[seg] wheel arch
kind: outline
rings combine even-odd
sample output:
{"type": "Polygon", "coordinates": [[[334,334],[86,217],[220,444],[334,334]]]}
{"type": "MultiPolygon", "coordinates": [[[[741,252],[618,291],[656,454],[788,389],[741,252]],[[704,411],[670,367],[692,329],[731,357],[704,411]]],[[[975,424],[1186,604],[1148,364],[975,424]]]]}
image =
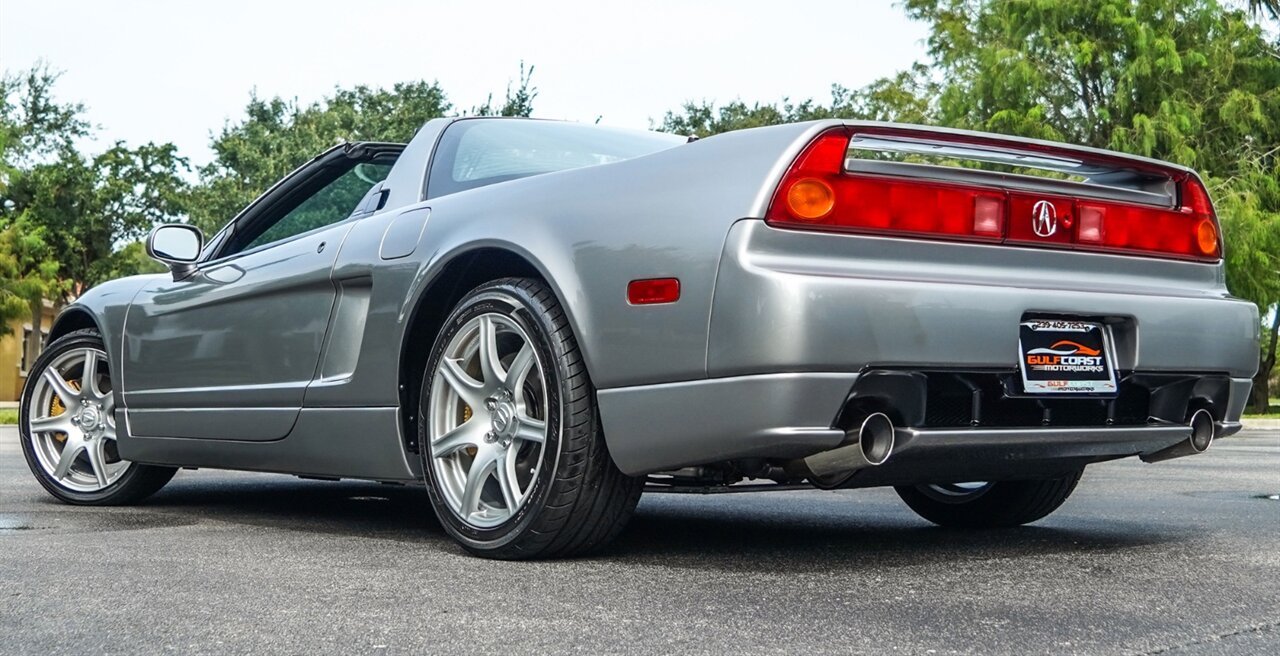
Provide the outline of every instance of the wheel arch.
{"type": "MultiPolygon", "coordinates": [[[[405,446],[410,452],[417,453],[417,410],[423,373],[436,337],[449,313],[469,291],[489,281],[511,277],[531,277],[542,281],[552,289],[576,335],[578,326],[561,288],[540,261],[522,249],[506,244],[484,244],[458,252],[436,267],[438,271],[425,283],[413,301],[402,337],[398,367],[398,385],[400,406],[403,410],[401,419],[405,446]]],[[[589,359],[583,355],[590,376],[589,359]]]]}
{"type": "Polygon", "coordinates": [[[76,331],[86,329],[95,329],[102,335],[102,328],[96,317],[87,309],[77,305],[69,305],[55,319],[45,340],[45,346],[57,339],[76,331]]]}

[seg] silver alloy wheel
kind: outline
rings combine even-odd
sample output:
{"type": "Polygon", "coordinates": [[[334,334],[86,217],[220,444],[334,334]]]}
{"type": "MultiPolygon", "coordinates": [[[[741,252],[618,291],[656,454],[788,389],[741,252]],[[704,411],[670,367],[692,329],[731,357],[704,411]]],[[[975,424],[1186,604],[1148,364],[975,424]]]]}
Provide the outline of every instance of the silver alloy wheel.
{"type": "Polygon", "coordinates": [[[548,411],[544,371],[528,334],[513,320],[504,314],[488,313],[472,318],[450,340],[433,375],[427,421],[431,462],[440,491],[451,511],[466,523],[477,528],[494,528],[511,518],[526,501],[544,461],[548,411]]]}
{"type": "Polygon", "coordinates": [[[105,352],[94,348],[79,348],[60,354],[41,372],[31,395],[27,426],[36,458],[43,470],[59,484],[75,492],[88,493],[100,492],[119,480],[133,463],[120,459],[116,442],[115,407],[105,352]]]}
{"type": "Polygon", "coordinates": [[[932,499],[945,503],[964,503],[975,500],[988,492],[993,484],[986,482],[965,482],[963,483],[931,484],[917,486],[921,492],[932,499]]]}

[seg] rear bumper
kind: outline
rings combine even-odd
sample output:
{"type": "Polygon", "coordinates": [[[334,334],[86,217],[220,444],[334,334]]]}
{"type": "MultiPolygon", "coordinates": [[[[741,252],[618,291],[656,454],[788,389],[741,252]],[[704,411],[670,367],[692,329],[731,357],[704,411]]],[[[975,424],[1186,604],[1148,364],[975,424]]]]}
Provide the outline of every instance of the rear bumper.
{"type": "Polygon", "coordinates": [[[833,448],[844,440],[843,413],[866,392],[872,378],[888,373],[911,379],[872,386],[870,392],[898,411],[896,420],[913,431],[889,464],[860,473],[858,479],[889,481],[899,467],[940,476],[949,471],[972,475],[977,464],[988,463],[1010,476],[1045,465],[1058,467],[1139,454],[1178,442],[1190,433],[1181,424],[1191,403],[1205,404],[1228,432],[1237,424],[1257,365],[1259,322],[1255,306],[1227,296],[1220,265],[1037,249],[776,230],[757,220],[742,220],[731,228],[719,266],[709,324],[706,379],[598,391],[607,441],[617,464],[630,475],[743,458],[797,458],[833,448]],[[1080,317],[1108,324],[1123,386],[1115,404],[1014,399],[1005,378],[1016,370],[1018,325],[1029,316],[1080,317]],[[972,412],[967,390],[976,390],[972,412]]]}
{"type": "MultiPolygon", "coordinates": [[[[873,375],[816,372],[749,376],[599,390],[598,395],[608,446],[615,462],[626,474],[637,475],[687,466],[750,458],[795,459],[837,447],[845,440],[844,409],[859,399],[859,379],[874,380],[873,375]]],[[[1188,427],[1158,420],[1141,425],[936,428],[916,425],[900,429],[895,453],[885,465],[860,471],[851,485],[884,485],[923,481],[995,480],[1062,471],[1094,462],[1154,452],[1184,440],[1191,434],[1188,427]]],[[[1242,407],[1248,395],[1249,379],[1231,379],[1225,387],[1227,407],[1242,407]]],[[[1234,418],[1218,421],[1220,437],[1239,431],[1238,410],[1234,418]]]]}
{"type": "Polygon", "coordinates": [[[762,221],[744,219],[731,228],[719,268],[708,335],[707,371],[710,377],[797,371],[861,371],[870,367],[1010,368],[1015,365],[1019,323],[1029,315],[1075,316],[1105,321],[1112,326],[1119,370],[1217,373],[1247,379],[1256,371],[1260,325],[1255,305],[1227,296],[1220,265],[1051,250],[769,229],[762,221]]]}

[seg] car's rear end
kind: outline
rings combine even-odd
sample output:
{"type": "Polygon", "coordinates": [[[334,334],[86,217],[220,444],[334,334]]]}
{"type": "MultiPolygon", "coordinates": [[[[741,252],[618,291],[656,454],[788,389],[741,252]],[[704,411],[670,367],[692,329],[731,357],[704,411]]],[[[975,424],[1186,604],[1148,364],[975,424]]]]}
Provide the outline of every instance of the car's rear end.
{"type": "MultiPolygon", "coordinates": [[[[790,456],[849,486],[1024,478],[1053,475],[1106,459],[1136,455],[1152,460],[1197,452],[1213,437],[1235,433],[1257,363],[1258,316],[1255,306],[1229,296],[1225,285],[1220,227],[1202,181],[1187,168],[1110,152],[992,135],[898,125],[847,123],[818,130],[792,161],[780,163],[780,178],[763,218],[738,220],[729,231],[717,274],[708,335],[707,380],[660,390],[631,405],[638,419],[656,403],[671,409],[647,420],[650,437],[641,450],[618,454],[632,472],[736,458],[785,463],[790,456]],[[891,421],[891,451],[858,443],[870,417],[891,421]],[[691,394],[703,408],[730,408],[699,419],[690,404],[691,394]],[[709,426],[699,438],[679,426],[709,426]]],[[[626,422],[629,409],[613,406],[614,416],[626,422]]]]}

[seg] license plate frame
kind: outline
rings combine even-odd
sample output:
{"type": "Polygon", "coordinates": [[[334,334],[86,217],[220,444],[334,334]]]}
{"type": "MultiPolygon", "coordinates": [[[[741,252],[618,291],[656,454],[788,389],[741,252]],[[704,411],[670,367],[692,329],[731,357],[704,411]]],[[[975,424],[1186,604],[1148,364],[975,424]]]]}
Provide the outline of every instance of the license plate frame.
{"type": "Polygon", "coordinates": [[[1115,396],[1118,392],[1115,358],[1109,326],[1098,322],[1082,320],[1032,319],[1019,324],[1018,359],[1024,394],[1051,396],[1115,396]]]}

